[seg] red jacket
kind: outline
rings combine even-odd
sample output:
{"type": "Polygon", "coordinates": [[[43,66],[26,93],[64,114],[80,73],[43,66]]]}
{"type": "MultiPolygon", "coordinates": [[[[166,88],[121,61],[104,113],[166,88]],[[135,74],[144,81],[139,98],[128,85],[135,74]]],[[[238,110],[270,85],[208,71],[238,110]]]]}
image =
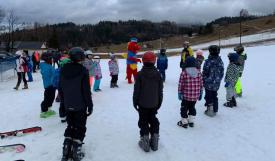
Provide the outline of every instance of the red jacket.
{"type": "Polygon", "coordinates": [[[184,100],[191,101],[197,101],[200,95],[200,92],[203,87],[202,75],[198,69],[194,67],[190,68],[187,68],[183,71],[182,72],[179,80],[178,91],[178,92],[183,94],[184,100]]]}

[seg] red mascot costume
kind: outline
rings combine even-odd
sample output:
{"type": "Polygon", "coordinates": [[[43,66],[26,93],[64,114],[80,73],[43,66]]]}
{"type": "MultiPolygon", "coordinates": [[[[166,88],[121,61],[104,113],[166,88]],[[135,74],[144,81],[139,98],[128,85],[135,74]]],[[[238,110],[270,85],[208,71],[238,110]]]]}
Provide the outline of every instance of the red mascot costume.
{"type": "Polygon", "coordinates": [[[134,79],[136,79],[137,73],[137,62],[140,62],[141,64],[141,60],[137,58],[137,53],[140,49],[140,47],[137,43],[137,38],[131,38],[130,42],[128,44],[127,62],[127,71],[126,69],[127,75],[127,79],[129,84],[133,83],[132,78],[132,74],[134,77],[134,79]]]}

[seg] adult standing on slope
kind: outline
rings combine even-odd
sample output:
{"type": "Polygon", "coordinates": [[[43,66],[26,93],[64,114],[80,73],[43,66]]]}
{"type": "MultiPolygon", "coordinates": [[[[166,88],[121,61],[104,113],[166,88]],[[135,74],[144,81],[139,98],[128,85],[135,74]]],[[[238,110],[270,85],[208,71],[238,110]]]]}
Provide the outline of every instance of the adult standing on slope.
{"type": "Polygon", "coordinates": [[[137,73],[137,63],[140,62],[141,64],[141,60],[137,58],[137,53],[140,49],[140,46],[136,43],[138,42],[137,38],[131,38],[130,43],[129,41],[128,46],[127,63],[126,61],[127,65],[127,70],[126,68],[127,75],[127,79],[129,84],[131,84],[133,83],[132,78],[132,74],[134,77],[134,79],[136,79],[137,73]]]}
{"type": "Polygon", "coordinates": [[[185,61],[187,57],[195,55],[193,53],[192,47],[191,49],[190,44],[188,41],[185,41],[183,44],[184,49],[183,49],[181,54],[180,69],[181,67],[183,71],[185,67],[185,61]]]}

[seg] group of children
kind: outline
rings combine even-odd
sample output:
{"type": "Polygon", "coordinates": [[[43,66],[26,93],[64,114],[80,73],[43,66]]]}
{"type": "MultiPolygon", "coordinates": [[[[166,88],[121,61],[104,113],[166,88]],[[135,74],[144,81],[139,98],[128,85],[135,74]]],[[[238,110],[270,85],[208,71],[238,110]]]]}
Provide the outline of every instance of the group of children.
{"type": "MultiPolygon", "coordinates": [[[[60,116],[66,119],[68,125],[64,135],[63,152],[62,161],[66,161],[68,157],[72,157],[77,161],[83,157],[81,150],[86,130],[86,124],[87,116],[91,115],[93,108],[93,104],[91,94],[91,85],[95,92],[101,91],[100,86],[102,75],[100,64],[100,57],[87,54],[80,48],[72,48],[69,53],[61,58],[59,69],[55,69],[52,65],[52,53],[43,53],[41,59],[41,73],[45,90],[44,95],[44,99],[41,104],[41,117],[44,118],[56,113],[50,109],[55,97],[55,90],[58,89],[60,100],[60,116]]],[[[186,43],[184,51],[185,55],[181,57],[181,65],[182,70],[178,86],[178,98],[182,101],[180,110],[181,118],[177,125],[184,128],[190,127],[194,127],[194,119],[196,115],[195,105],[198,100],[202,100],[203,88],[205,89],[205,106],[207,107],[205,114],[211,117],[215,116],[218,111],[218,102],[217,91],[219,90],[220,84],[224,75],[224,64],[219,54],[221,49],[215,45],[209,46],[209,57],[205,61],[202,73],[201,66],[204,60],[203,51],[201,50],[196,51],[196,58],[193,57],[193,52],[188,43],[186,43]]],[[[166,78],[165,72],[168,67],[168,61],[165,49],[161,49],[157,56],[152,52],[145,52],[142,57],[143,67],[138,73],[134,84],[133,101],[133,105],[139,114],[139,118],[138,125],[140,129],[140,138],[139,145],[145,152],[158,150],[159,130],[160,123],[156,116],[158,111],[161,106],[163,98],[163,83],[166,78]]],[[[239,46],[235,48],[236,53],[230,53],[228,56],[230,62],[227,69],[225,79],[225,85],[227,93],[227,101],[224,105],[228,107],[232,107],[236,106],[235,91],[235,87],[243,70],[246,56],[243,52],[243,47],[239,46]],[[242,61],[240,62],[241,55],[243,55],[242,61]]],[[[118,87],[117,83],[119,71],[119,66],[114,54],[110,54],[110,59],[108,63],[111,79],[110,88],[118,87]]]]}

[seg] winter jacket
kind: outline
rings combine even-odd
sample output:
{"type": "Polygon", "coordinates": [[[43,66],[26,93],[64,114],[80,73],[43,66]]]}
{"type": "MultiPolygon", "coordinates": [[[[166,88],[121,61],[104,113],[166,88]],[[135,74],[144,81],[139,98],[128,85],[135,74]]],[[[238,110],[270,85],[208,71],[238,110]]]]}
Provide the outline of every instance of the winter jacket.
{"type": "Polygon", "coordinates": [[[189,101],[196,101],[198,100],[200,96],[200,92],[203,87],[202,75],[201,74],[199,70],[195,67],[189,67],[182,71],[179,81],[178,88],[178,92],[182,94],[183,94],[184,100],[189,101]]]}
{"type": "Polygon", "coordinates": [[[188,56],[193,56],[194,54],[194,53],[191,47],[187,47],[189,48],[185,48],[182,50],[181,57],[180,66],[181,68],[185,68],[184,65],[185,61],[188,56]]]}
{"type": "Polygon", "coordinates": [[[241,72],[243,72],[245,64],[246,59],[247,61],[247,57],[246,53],[243,53],[239,54],[239,57],[238,62],[241,67],[241,72]]]}
{"type": "Polygon", "coordinates": [[[45,63],[47,62],[42,61],[40,64],[40,68],[42,76],[44,88],[48,88],[49,86],[53,86],[54,77],[55,75],[55,71],[54,67],[50,64],[45,63]]]}
{"type": "Polygon", "coordinates": [[[93,61],[89,59],[85,59],[84,63],[83,61],[83,66],[89,71],[89,75],[92,76],[94,75],[93,70],[92,66],[93,68],[93,61]]]}
{"type": "Polygon", "coordinates": [[[227,68],[225,79],[225,82],[231,84],[232,86],[236,86],[235,85],[239,77],[240,72],[242,71],[242,67],[231,62],[231,64],[230,62],[227,68]]]}
{"type": "Polygon", "coordinates": [[[205,62],[203,68],[203,80],[204,86],[207,90],[214,91],[218,91],[222,79],[224,74],[224,65],[222,59],[221,60],[220,56],[213,56],[211,54],[205,62]]]}
{"type": "Polygon", "coordinates": [[[21,56],[17,58],[16,61],[16,71],[19,72],[28,72],[27,63],[26,58],[22,56],[21,56]]]}
{"type": "Polygon", "coordinates": [[[168,60],[166,55],[163,55],[159,54],[157,61],[157,69],[160,71],[165,71],[168,67],[168,60]]]}
{"type": "Polygon", "coordinates": [[[60,70],[62,69],[58,68],[56,70],[55,68],[53,83],[53,87],[57,89],[59,89],[60,77],[60,70]]]}
{"type": "Polygon", "coordinates": [[[117,60],[111,60],[108,62],[110,74],[113,75],[118,75],[119,73],[119,68],[117,60]]]}
{"type": "Polygon", "coordinates": [[[28,72],[32,72],[33,70],[33,64],[30,56],[27,56],[26,59],[27,60],[27,64],[28,72]]]}
{"type": "Polygon", "coordinates": [[[143,108],[160,108],[163,98],[163,84],[160,73],[156,70],[155,66],[148,67],[144,66],[143,67],[140,72],[138,72],[136,80],[134,87],[133,98],[133,104],[143,108]]]}
{"type": "Polygon", "coordinates": [[[91,96],[91,91],[89,81],[89,75],[87,69],[82,65],[78,63],[69,63],[64,65],[61,69],[60,74],[60,89],[61,103],[64,103],[64,108],[65,106],[66,111],[87,111],[87,107],[88,108],[92,110],[93,106],[93,104],[91,96]]]}
{"type": "Polygon", "coordinates": [[[97,78],[100,79],[102,78],[102,73],[100,63],[96,62],[93,62],[92,68],[93,72],[93,76],[95,77],[99,77],[97,78]]]}

